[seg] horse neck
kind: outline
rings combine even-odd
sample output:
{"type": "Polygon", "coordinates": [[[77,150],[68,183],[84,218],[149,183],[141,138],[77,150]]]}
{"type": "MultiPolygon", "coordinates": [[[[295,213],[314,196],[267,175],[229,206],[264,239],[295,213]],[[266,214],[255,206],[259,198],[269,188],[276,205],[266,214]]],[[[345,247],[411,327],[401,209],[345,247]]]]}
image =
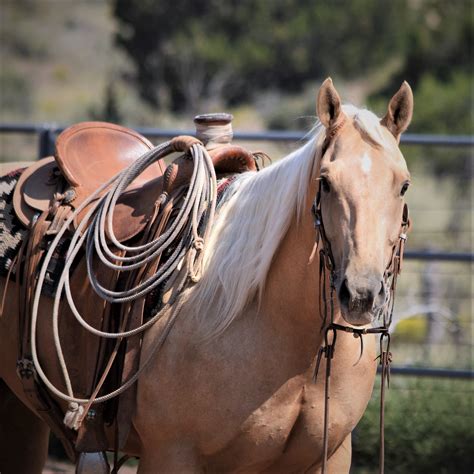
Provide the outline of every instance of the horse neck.
{"type": "Polygon", "coordinates": [[[315,242],[314,222],[310,210],[312,202],[308,201],[304,214],[299,221],[295,215],[285,237],[282,241],[275,255],[270,268],[262,297],[261,312],[272,324],[278,328],[279,333],[287,335],[302,347],[308,342],[315,352],[320,345],[322,338],[321,328],[323,319],[319,312],[319,255],[315,255],[314,259],[310,262],[310,258],[315,242]]]}

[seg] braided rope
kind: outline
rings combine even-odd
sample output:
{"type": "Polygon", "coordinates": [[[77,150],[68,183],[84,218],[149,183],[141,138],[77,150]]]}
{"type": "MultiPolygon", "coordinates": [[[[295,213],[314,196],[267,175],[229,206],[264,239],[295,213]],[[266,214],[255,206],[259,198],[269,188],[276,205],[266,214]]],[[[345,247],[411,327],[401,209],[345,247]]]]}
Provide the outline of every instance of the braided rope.
{"type": "MultiPolygon", "coordinates": [[[[183,205],[176,218],[165,232],[156,239],[134,247],[124,245],[117,240],[113,231],[113,212],[119,197],[135,178],[153,163],[176,150],[171,142],[166,142],[143,155],[130,166],[113,177],[99,188],[80,205],[66,220],[53,240],[46,254],[39,274],[33,302],[31,318],[31,346],[33,363],[39,376],[48,389],[58,397],[70,403],[65,419],[68,426],[77,429],[77,420],[82,416],[81,405],[86,404],[91,400],[75,397],[60,341],[59,330],[59,308],[63,292],[74,316],[81,326],[94,335],[106,338],[130,337],[144,331],[151,326],[171,308],[167,305],[143,325],[128,331],[114,332],[100,331],[87,323],[76,308],[70,286],[70,269],[78,253],[85,243],[88,275],[91,285],[99,296],[110,303],[128,302],[143,297],[170,276],[183,259],[187,257],[189,277],[193,282],[198,281],[202,272],[203,250],[213,223],[215,214],[217,187],[213,163],[206,149],[199,143],[194,144],[189,150],[194,166],[190,184],[183,205]],[[48,265],[57,246],[76,216],[89,205],[92,205],[73,234],[67,251],[65,265],[60,277],[53,305],[53,334],[55,347],[66,387],[66,393],[58,389],[47,377],[39,361],[36,342],[38,312],[40,299],[48,265]],[[132,271],[161,256],[162,252],[171,247],[175,248],[164,265],[159,268],[156,274],[132,288],[122,291],[113,291],[101,286],[93,270],[92,260],[96,254],[102,263],[113,270],[132,271]],[[119,257],[113,253],[106,238],[106,228],[111,245],[118,249],[135,255],[119,257]],[[105,194],[93,203],[105,189],[105,194]]],[[[163,344],[176,319],[181,307],[179,302],[172,310],[164,328],[146,360],[134,375],[112,392],[96,398],[93,403],[104,402],[121,394],[131,386],[148,366],[153,357],[163,344]]],[[[167,196],[163,193],[157,202],[161,207],[166,202],[167,196]]]]}

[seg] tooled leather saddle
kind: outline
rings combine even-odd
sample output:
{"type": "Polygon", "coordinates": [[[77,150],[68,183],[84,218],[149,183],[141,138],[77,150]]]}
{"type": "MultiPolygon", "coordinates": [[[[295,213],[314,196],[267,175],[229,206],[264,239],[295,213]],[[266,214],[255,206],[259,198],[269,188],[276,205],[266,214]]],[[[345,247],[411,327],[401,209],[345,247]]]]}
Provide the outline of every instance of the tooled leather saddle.
{"type": "MultiPolygon", "coordinates": [[[[55,156],[43,158],[23,172],[14,193],[14,209],[21,222],[28,228],[39,214],[51,208],[52,217],[60,223],[57,215],[58,207],[54,200],[63,202],[72,209],[76,208],[94,191],[153,147],[147,139],[134,131],[114,124],[102,122],[84,122],[69,127],[57,137],[55,156]]],[[[163,176],[166,166],[163,160],[159,160],[149,167],[132,184],[121,197],[118,203],[114,217],[114,232],[119,241],[123,242],[137,235],[144,227],[150,219],[154,202],[163,189],[163,176]]],[[[224,143],[210,151],[217,175],[243,172],[256,169],[254,156],[242,147],[224,143]]],[[[168,169],[168,177],[173,180],[172,187],[185,184],[189,179],[191,170],[188,161],[180,157],[173,162],[168,169]]],[[[74,222],[75,228],[87,211],[86,208],[74,222]]],[[[53,233],[57,225],[53,225],[49,233],[53,233]]]]}

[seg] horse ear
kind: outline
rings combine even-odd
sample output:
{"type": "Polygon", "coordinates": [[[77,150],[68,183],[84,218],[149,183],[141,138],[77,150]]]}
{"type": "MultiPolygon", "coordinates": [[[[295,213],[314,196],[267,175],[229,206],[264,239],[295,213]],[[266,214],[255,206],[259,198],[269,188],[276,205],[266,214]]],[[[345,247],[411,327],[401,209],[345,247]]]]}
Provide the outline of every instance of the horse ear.
{"type": "Polygon", "coordinates": [[[387,127],[397,140],[399,140],[400,136],[408,127],[412,118],[414,102],[412,90],[408,83],[404,81],[397,93],[391,98],[386,115],[382,118],[381,123],[383,126],[387,127]]]}
{"type": "Polygon", "coordinates": [[[317,99],[317,113],[321,122],[325,128],[330,128],[335,125],[341,113],[341,100],[333,84],[332,80],[329,76],[320,87],[317,99]]]}

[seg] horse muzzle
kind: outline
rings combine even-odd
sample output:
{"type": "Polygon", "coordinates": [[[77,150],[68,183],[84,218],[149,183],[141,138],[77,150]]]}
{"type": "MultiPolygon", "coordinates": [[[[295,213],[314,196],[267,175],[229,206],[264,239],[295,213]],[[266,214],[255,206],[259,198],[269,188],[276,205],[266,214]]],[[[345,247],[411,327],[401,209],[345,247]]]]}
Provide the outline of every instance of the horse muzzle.
{"type": "Polygon", "coordinates": [[[339,302],[343,318],[350,324],[358,326],[371,323],[377,310],[382,306],[385,300],[385,286],[381,277],[376,275],[360,278],[351,278],[347,276],[343,278],[338,291],[339,302]]]}

